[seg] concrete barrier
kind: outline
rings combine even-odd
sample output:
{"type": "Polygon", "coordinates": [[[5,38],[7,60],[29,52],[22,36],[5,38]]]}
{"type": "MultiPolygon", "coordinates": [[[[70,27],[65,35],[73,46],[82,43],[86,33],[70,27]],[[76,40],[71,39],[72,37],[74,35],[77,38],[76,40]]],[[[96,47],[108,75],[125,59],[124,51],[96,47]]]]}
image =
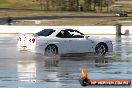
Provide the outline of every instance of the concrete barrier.
{"type": "MultiPolygon", "coordinates": [[[[84,33],[85,34],[107,34],[112,35],[114,34],[115,36],[116,32],[116,26],[13,26],[1,25],[0,28],[0,33],[3,34],[12,34],[27,33],[35,33],[46,28],[71,28],[76,29],[84,33]]],[[[123,35],[124,32],[125,34],[125,30],[129,30],[131,35],[132,33],[132,26],[122,26],[122,30],[121,30],[123,35]]]]}

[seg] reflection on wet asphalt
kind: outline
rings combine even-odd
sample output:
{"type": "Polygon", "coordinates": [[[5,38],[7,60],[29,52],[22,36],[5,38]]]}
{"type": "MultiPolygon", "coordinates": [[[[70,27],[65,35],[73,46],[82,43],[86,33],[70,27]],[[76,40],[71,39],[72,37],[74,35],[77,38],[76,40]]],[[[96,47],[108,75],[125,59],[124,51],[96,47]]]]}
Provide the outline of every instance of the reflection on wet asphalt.
{"type": "MultiPolygon", "coordinates": [[[[22,52],[17,51],[16,45],[17,41],[15,37],[0,37],[0,88],[82,88],[78,81],[79,77],[81,76],[81,72],[80,71],[83,66],[89,73],[89,78],[94,79],[128,79],[132,80],[132,63],[130,62],[120,61],[122,62],[116,61],[116,62],[112,59],[131,59],[132,55],[131,36],[127,37],[123,36],[121,41],[116,41],[116,37],[112,36],[109,37],[114,41],[114,55],[111,57],[100,58],[96,57],[86,57],[88,56],[82,57],[61,57],[57,56],[52,58],[46,57],[42,55],[36,54],[26,51],[20,51],[22,52]]],[[[92,87],[93,88],[107,88],[104,86],[92,86],[92,87]]],[[[114,88],[112,87],[118,88],[122,88],[119,86],[109,86],[109,88],[114,88]]],[[[132,87],[132,86],[128,87],[126,88],[130,88],[132,87]]],[[[91,88],[91,87],[87,87],[87,88],[91,88]]],[[[125,88],[127,87],[121,87],[124,88],[125,88]]]]}

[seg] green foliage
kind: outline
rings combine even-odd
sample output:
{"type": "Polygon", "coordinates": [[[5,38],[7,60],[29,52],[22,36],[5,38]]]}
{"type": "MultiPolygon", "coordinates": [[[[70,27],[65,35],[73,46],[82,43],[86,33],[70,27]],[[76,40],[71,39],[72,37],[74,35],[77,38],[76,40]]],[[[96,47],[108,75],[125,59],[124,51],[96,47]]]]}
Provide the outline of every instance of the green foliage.
{"type": "Polygon", "coordinates": [[[0,8],[6,8],[10,7],[10,2],[9,4],[8,0],[0,0],[0,8]]]}
{"type": "Polygon", "coordinates": [[[88,11],[103,12],[109,12],[111,4],[113,3],[112,0],[0,0],[0,8],[6,8],[21,9],[29,9],[40,10],[55,11],[81,11],[79,10],[84,11],[88,11]]]}
{"type": "Polygon", "coordinates": [[[0,4],[5,3],[8,1],[6,0],[0,0],[0,4]]]}

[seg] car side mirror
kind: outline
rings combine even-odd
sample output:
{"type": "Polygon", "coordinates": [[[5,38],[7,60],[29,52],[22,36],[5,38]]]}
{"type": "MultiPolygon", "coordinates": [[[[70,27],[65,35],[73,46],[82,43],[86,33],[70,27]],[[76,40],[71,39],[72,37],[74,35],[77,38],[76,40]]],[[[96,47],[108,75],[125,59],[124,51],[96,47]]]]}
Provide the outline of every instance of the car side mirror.
{"type": "Polygon", "coordinates": [[[87,39],[91,36],[85,36],[86,40],[87,39]]]}

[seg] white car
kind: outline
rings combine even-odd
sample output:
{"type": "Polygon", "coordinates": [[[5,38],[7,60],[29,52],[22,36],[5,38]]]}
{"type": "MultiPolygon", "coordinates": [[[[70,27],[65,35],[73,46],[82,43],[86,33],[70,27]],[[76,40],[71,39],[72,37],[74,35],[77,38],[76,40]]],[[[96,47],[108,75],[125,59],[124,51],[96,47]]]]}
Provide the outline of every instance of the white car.
{"type": "Polygon", "coordinates": [[[112,52],[113,50],[113,45],[111,40],[105,38],[101,38],[89,36],[87,36],[77,30],[71,29],[65,29],[59,28],[61,29],[45,29],[37,33],[31,35],[27,35],[25,34],[20,36],[18,42],[17,46],[19,50],[26,50],[34,52],[43,54],[47,56],[60,55],[67,54],[71,54],[76,53],[74,54],[83,53],[93,53],[99,55],[104,55],[108,52],[112,52]]]}

